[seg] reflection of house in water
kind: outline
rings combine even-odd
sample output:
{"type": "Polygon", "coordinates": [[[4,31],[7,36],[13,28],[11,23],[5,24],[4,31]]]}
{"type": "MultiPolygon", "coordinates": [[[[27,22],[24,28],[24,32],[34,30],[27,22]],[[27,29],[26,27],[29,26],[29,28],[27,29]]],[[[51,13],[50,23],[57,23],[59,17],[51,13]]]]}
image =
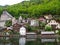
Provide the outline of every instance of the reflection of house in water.
{"type": "Polygon", "coordinates": [[[10,38],[8,37],[0,37],[1,43],[0,41],[0,45],[11,45],[11,43],[9,41],[10,38]]]}
{"type": "Polygon", "coordinates": [[[41,39],[42,44],[44,42],[55,42],[55,39],[41,39]]]}
{"type": "Polygon", "coordinates": [[[11,43],[0,43],[0,45],[11,45],[11,43]]]}
{"type": "Polygon", "coordinates": [[[19,40],[19,45],[25,45],[26,42],[26,38],[25,37],[21,37],[19,40]]]}
{"type": "Polygon", "coordinates": [[[42,38],[41,40],[41,44],[43,45],[47,44],[45,45],[50,45],[48,44],[53,45],[59,45],[60,43],[59,44],[59,39],[57,38],[48,38],[50,39],[46,38],[42,38]],[[57,40],[58,40],[58,41],[57,42],[57,40]]]}
{"type": "Polygon", "coordinates": [[[30,38],[34,39],[38,37],[37,36],[35,32],[27,32],[26,34],[26,38],[30,38]]]}
{"type": "Polygon", "coordinates": [[[33,38],[32,38],[20,37],[19,41],[19,45],[23,45],[28,44],[26,43],[32,41],[34,43],[36,41],[36,37],[35,39],[33,38]]]}
{"type": "Polygon", "coordinates": [[[27,38],[26,41],[36,41],[36,38],[27,38]]]}

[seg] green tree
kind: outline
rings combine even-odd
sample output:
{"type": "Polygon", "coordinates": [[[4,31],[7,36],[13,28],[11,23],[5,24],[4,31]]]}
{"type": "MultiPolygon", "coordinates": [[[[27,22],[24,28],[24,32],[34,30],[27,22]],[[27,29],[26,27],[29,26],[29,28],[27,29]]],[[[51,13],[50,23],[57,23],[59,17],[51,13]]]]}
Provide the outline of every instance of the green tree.
{"type": "Polygon", "coordinates": [[[10,20],[6,21],[5,26],[8,26],[6,27],[12,26],[12,22],[13,21],[10,20]]]}
{"type": "Polygon", "coordinates": [[[52,31],[52,27],[50,26],[45,26],[45,31],[52,31]]]}

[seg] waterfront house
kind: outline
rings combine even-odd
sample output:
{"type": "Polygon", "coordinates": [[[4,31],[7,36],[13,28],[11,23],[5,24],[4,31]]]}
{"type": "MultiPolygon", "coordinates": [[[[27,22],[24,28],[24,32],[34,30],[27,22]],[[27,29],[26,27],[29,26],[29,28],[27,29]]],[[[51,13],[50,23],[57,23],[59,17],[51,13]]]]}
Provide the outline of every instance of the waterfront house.
{"type": "Polygon", "coordinates": [[[39,21],[35,19],[31,19],[30,24],[30,26],[39,26],[39,21]]]}
{"type": "Polygon", "coordinates": [[[5,22],[8,20],[12,20],[13,16],[10,15],[7,11],[3,11],[2,15],[0,17],[0,25],[1,27],[5,27],[5,22]]]}
{"type": "Polygon", "coordinates": [[[22,28],[21,26],[19,31],[20,35],[24,35],[22,36],[26,35],[26,29],[23,25],[22,28]]]}
{"type": "Polygon", "coordinates": [[[12,19],[12,25],[16,24],[17,22],[16,18],[14,16],[12,19]]]}
{"type": "Polygon", "coordinates": [[[47,15],[45,15],[44,18],[46,19],[46,23],[49,23],[52,18],[53,18],[51,14],[47,15]]]}
{"type": "Polygon", "coordinates": [[[46,19],[44,17],[40,17],[39,20],[41,22],[46,22],[46,19]]]}
{"type": "Polygon", "coordinates": [[[57,25],[58,23],[54,20],[52,20],[47,24],[52,25],[57,25]]]}
{"type": "Polygon", "coordinates": [[[55,32],[53,31],[41,31],[41,38],[52,38],[53,37],[54,39],[55,35],[55,32]]]}
{"type": "Polygon", "coordinates": [[[57,20],[52,20],[46,25],[48,25],[52,26],[53,30],[55,30],[59,24],[59,23],[55,21],[57,20]]]}
{"type": "Polygon", "coordinates": [[[0,18],[2,20],[10,20],[14,17],[10,15],[7,11],[3,11],[3,12],[0,18]]]}

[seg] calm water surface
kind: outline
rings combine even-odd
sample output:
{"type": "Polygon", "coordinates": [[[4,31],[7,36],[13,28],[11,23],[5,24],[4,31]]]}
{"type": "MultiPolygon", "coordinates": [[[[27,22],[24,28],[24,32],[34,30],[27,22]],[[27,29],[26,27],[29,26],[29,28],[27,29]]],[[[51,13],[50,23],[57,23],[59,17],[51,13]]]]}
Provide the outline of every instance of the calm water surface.
{"type": "Polygon", "coordinates": [[[60,38],[56,38],[46,39],[38,39],[40,38],[36,39],[28,38],[28,39],[24,37],[19,37],[21,38],[17,37],[0,37],[0,45],[60,45],[60,38]]]}

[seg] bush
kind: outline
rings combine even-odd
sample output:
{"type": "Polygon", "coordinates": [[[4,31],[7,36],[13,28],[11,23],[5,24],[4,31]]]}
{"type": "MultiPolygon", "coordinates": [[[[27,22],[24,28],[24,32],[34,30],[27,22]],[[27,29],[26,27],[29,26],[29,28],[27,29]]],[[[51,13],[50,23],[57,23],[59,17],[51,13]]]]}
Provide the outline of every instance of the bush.
{"type": "Polygon", "coordinates": [[[39,22],[39,25],[43,27],[45,26],[45,23],[43,22],[39,22]]]}
{"type": "Polygon", "coordinates": [[[52,31],[52,27],[50,26],[46,26],[45,29],[45,31],[52,31]]]}
{"type": "Polygon", "coordinates": [[[60,35],[60,30],[58,30],[58,34],[60,35]]]}
{"type": "Polygon", "coordinates": [[[42,22],[39,22],[39,27],[43,29],[44,28],[46,23],[42,22]]]}
{"type": "Polygon", "coordinates": [[[5,26],[9,27],[10,26],[12,25],[12,21],[11,20],[7,20],[9,21],[6,21],[5,26]]]}

